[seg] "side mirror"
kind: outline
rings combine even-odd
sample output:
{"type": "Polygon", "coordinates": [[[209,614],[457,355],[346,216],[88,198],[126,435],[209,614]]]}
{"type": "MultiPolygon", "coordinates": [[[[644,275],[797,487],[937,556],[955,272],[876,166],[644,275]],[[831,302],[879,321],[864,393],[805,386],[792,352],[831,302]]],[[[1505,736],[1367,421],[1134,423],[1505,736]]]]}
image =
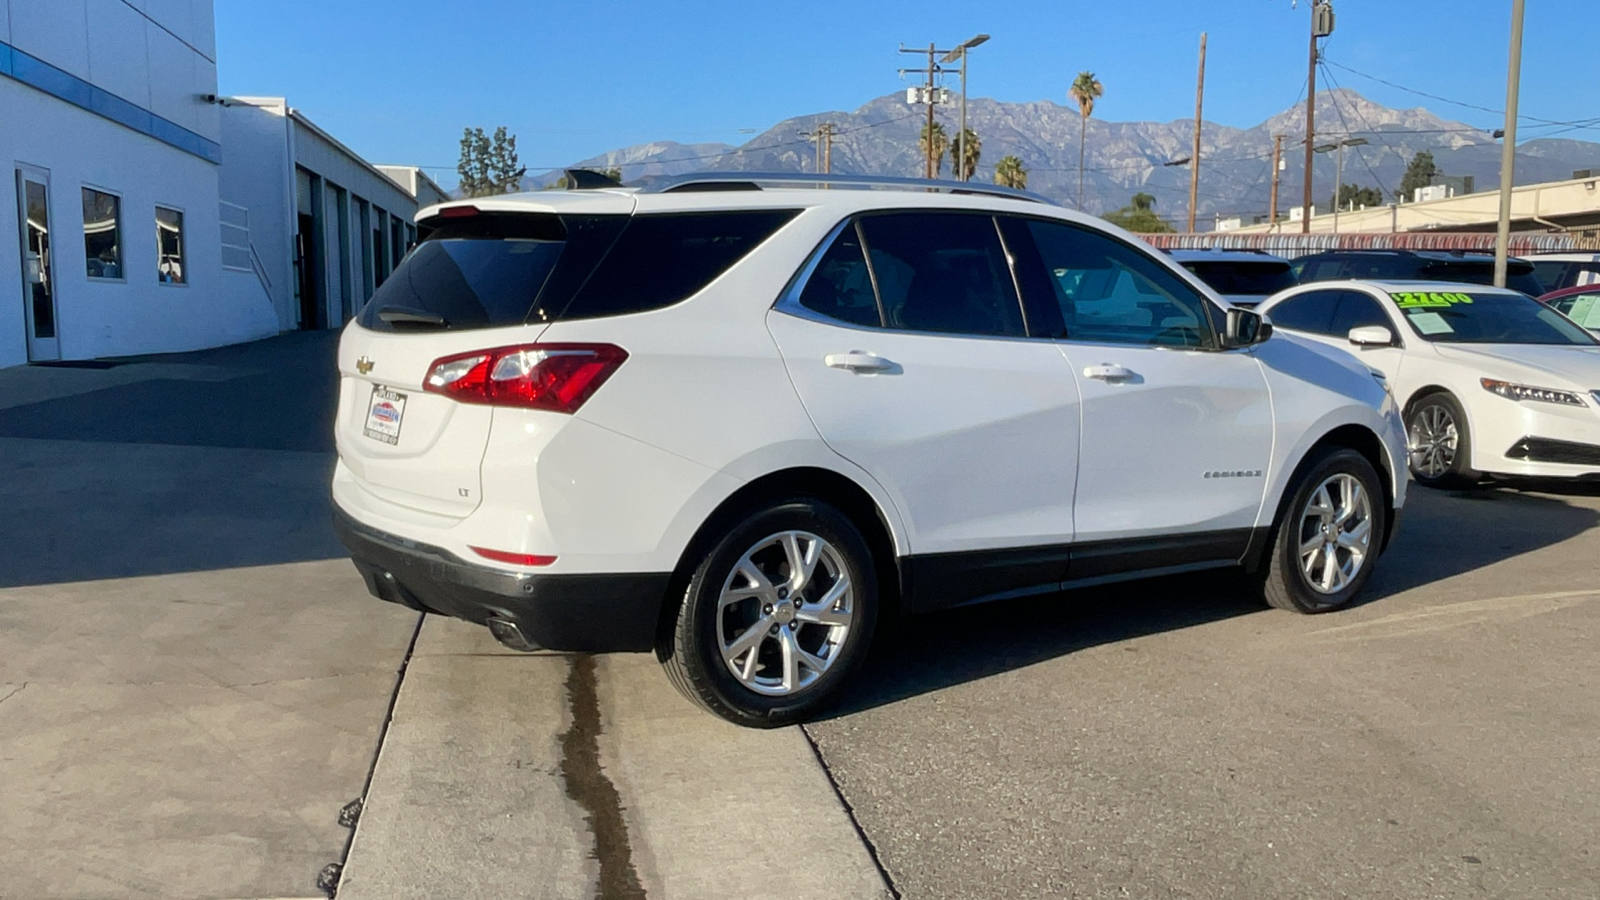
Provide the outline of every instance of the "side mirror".
{"type": "Polygon", "coordinates": [[[1394,336],[1389,328],[1380,325],[1359,326],[1350,330],[1348,334],[1348,339],[1351,344],[1362,347],[1389,347],[1394,345],[1394,336]]]}
{"type": "Polygon", "coordinates": [[[1269,320],[1263,315],[1254,311],[1237,307],[1227,309],[1226,329],[1224,337],[1225,345],[1229,347],[1243,347],[1260,343],[1268,339],[1272,333],[1272,326],[1269,320]]]}

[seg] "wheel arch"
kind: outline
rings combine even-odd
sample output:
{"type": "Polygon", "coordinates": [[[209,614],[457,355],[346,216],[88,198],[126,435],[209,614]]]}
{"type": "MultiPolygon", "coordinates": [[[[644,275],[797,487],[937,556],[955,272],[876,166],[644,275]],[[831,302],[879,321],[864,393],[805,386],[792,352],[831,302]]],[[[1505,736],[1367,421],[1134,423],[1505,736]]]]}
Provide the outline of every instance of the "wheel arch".
{"type": "Polygon", "coordinates": [[[1470,468],[1481,471],[1479,464],[1480,460],[1475,458],[1478,451],[1477,442],[1473,437],[1478,434],[1472,410],[1460,391],[1445,384],[1432,382],[1413,391],[1402,407],[1402,424],[1409,442],[1410,424],[1410,417],[1417,405],[1427,398],[1440,394],[1445,394],[1452,398],[1461,411],[1468,438],[1469,455],[1466,463],[1470,468]]]}
{"type": "Polygon", "coordinates": [[[657,639],[670,641],[673,624],[694,567],[720,533],[744,515],[765,504],[787,498],[808,497],[831,504],[852,521],[867,542],[877,569],[881,608],[880,621],[891,620],[899,614],[901,589],[893,526],[889,514],[866,488],[835,470],[811,466],[798,466],[767,473],[740,486],[709,513],[686,545],[675,566],[657,628],[657,639]]]}
{"type": "MultiPolygon", "coordinates": [[[[1311,444],[1299,458],[1278,499],[1277,508],[1269,526],[1269,532],[1275,534],[1285,512],[1306,472],[1323,451],[1332,448],[1350,449],[1362,454],[1379,474],[1387,520],[1379,553],[1385,551],[1395,530],[1393,526],[1397,514],[1396,501],[1397,479],[1408,477],[1406,472],[1396,472],[1380,436],[1367,425],[1356,423],[1345,423],[1332,428],[1311,444]]],[[[1258,546],[1253,546],[1251,556],[1246,562],[1247,570],[1254,571],[1262,562],[1262,555],[1270,541],[1264,535],[1258,546]]]]}

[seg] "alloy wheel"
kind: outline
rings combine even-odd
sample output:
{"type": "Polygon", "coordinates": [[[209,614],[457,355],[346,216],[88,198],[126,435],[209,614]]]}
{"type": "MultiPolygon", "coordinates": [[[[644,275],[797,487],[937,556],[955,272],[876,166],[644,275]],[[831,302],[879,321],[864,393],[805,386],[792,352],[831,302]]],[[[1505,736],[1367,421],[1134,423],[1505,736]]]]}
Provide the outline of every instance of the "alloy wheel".
{"type": "Polygon", "coordinates": [[[1449,472],[1455,460],[1459,442],[1459,433],[1457,425],[1451,412],[1441,404],[1435,403],[1423,407],[1414,414],[1408,431],[1410,459],[1413,471],[1428,478],[1438,478],[1449,472]]]}
{"type": "Polygon", "coordinates": [[[746,688],[767,696],[787,696],[810,687],[838,660],[851,634],[855,617],[854,594],[848,570],[838,549],[816,534],[794,530],[770,535],[749,548],[734,566],[719,595],[715,619],[719,652],[732,675],[746,688]]]}
{"type": "Polygon", "coordinates": [[[1369,492],[1354,475],[1339,473],[1328,477],[1311,494],[1301,516],[1299,532],[1299,559],[1307,583],[1316,592],[1326,595],[1336,594],[1352,583],[1365,563],[1370,550],[1373,525],[1373,509],[1369,492]]]}

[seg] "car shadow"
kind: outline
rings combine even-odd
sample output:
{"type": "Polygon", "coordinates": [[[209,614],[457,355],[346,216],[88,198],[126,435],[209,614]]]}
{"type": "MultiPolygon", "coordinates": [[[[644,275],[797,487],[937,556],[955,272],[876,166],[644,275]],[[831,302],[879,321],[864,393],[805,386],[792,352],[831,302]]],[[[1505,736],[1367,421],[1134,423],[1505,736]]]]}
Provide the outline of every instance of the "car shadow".
{"type": "Polygon", "coordinates": [[[334,464],[332,425],[337,398],[336,331],[294,333],[258,342],[192,353],[128,358],[94,366],[28,367],[0,370],[0,503],[8,513],[0,521],[0,588],[279,564],[336,558],[345,555],[331,528],[327,490],[334,464]]]}
{"type": "MultiPolygon", "coordinates": [[[[1236,571],[1221,570],[1072,591],[935,612],[893,623],[873,649],[861,674],[822,719],[839,717],[1057,658],[1083,649],[1248,615],[1288,615],[1267,609],[1247,577],[1236,571]]],[[[1370,604],[1414,588],[1470,573],[1510,558],[1567,540],[1600,524],[1600,511],[1552,497],[1501,486],[1447,493],[1412,486],[1399,532],[1381,560],[1359,603],[1370,604]]]]}

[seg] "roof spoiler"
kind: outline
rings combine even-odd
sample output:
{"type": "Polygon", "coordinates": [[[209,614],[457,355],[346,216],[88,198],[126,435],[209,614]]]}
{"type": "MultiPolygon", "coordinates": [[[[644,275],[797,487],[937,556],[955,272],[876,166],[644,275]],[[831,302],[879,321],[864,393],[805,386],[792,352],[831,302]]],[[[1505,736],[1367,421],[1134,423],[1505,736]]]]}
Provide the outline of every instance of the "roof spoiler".
{"type": "Polygon", "coordinates": [[[602,173],[587,169],[575,168],[569,168],[564,170],[566,182],[565,187],[569,190],[589,190],[620,187],[620,182],[602,173]]]}

